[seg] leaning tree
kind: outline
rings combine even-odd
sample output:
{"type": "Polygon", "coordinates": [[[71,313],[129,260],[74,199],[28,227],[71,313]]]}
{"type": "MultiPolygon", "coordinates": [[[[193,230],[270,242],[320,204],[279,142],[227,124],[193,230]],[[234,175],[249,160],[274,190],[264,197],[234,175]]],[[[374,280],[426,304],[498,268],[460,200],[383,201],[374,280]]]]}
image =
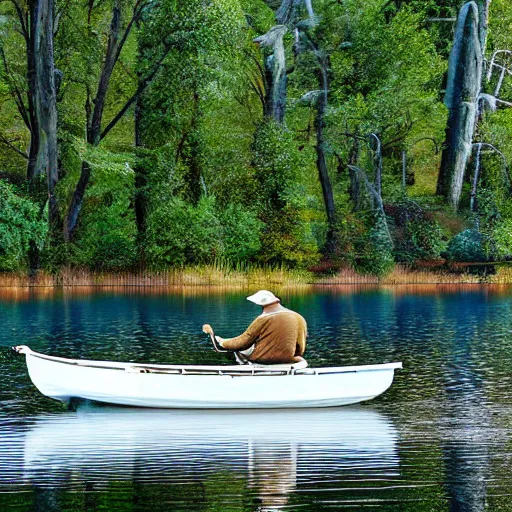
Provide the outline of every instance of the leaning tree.
{"type": "Polygon", "coordinates": [[[445,197],[454,210],[458,207],[467,166],[472,150],[472,145],[479,113],[479,103],[482,91],[482,79],[484,71],[484,56],[487,32],[487,25],[489,0],[480,0],[478,4],[474,1],[467,2],[461,9],[458,16],[453,46],[450,54],[446,92],[444,102],[449,111],[440,169],[437,186],[437,193],[445,197]]]}
{"type": "Polygon", "coordinates": [[[473,156],[475,161],[470,198],[470,209],[475,210],[478,184],[481,176],[481,158],[484,151],[497,153],[501,160],[504,181],[510,189],[511,183],[506,160],[502,152],[490,143],[480,140],[478,126],[486,112],[493,112],[499,107],[510,107],[512,104],[501,97],[502,87],[507,77],[512,74],[512,67],[510,63],[512,51],[505,49],[499,49],[494,52],[489,62],[485,61],[484,55],[486,46],[490,0],[469,1],[461,8],[458,18],[453,47],[450,56],[445,103],[449,110],[445,141],[437,187],[437,193],[444,196],[454,209],[458,207],[469,161],[473,156]],[[485,92],[493,83],[494,87],[493,92],[485,92]]]}

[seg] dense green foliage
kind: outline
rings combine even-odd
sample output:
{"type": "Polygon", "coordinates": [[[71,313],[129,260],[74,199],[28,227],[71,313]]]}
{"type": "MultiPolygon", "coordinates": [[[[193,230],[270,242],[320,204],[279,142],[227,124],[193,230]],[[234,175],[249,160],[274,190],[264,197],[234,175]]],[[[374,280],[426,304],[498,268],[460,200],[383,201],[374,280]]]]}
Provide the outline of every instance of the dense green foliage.
{"type": "Polygon", "coordinates": [[[260,234],[262,224],[254,213],[237,205],[231,204],[221,210],[213,197],[202,197],[197,205],[190,204],[181,199],[171,199],[153,208],[148,219],[147,237],[145,241],[147,262],[153,266],[160,267],[190,263],[211,263],[222,259],[232,262],[240,262],[254,257],[261,247],[260,234]]]}
{"type": "MultiPolygon", "coordinates": [[[[254,0],[163,1],[131,0],[77,3],[57,0],[54,58],[63,78],[57,94],[59,159],[58,204],[63,224],[47,229],[46,195],[25,179],[31,137],[26,117],[30,74],[24,56],[27,51],[14,2],[1,3],[0,136],[0,268],[8,270],[66,265],[113,270],[149,265],[157,268],[216,262],[282,264],[291,267],[315,267],[321,259],[333,266],[350,265],[360,272],[383,276],[398,262],[442,259],[476,261],[512,258],[512,186],[506,163],[512,160],[512,112],[503,102],[496,113],[486,109],[479,122],[474,141],[486,143],[473,153],[459,210],[455,215],[435,192],[448,109],[442,103],[449,51],[453,40],[453,22],[436,20],[455,16],[463,1],[312,0],[315,17],[310,20],[305,5],[296,2],[283,39],[286,79],[286,109],[284,123],[264,115],[271,79],[265,63],[272,62],[272,47],[260,47],[252,41],[276,25],[277,3],[254,0]],[[336,214],[335,223],[327,224],[325,178],[321,178],[317,149],[319,125],[336,214]],[[86,164],[90,173],[72,237],[61,236],[86,164]],[[91,143],[93,113],[103,85],[107,87],[95,142],[91,143]],[[116,23],[120,45],[110,76],[105,69],[116,23]],[[325,116],[318,118],[318,97],[327,83],[325,116]]],[[[486,57],[498,49],[512,48],[512,11],[505,0],[491,2],[486,57]]],[[[512,101],[512,80],[505,76],[499,98],[512,101]]],[[[482,84],[486,93],[495,91],[497,76],[482,84]]]]}
{"type": "Polygon", "coordinates": [[[257,128],[252,146],[254,167],[257,184],[257,201],[260,219],[265,223],[262,233],[262,245],[259,258],[265,262],[284,262],[292,265],[313,263],[317,258],[317,244],[311,233],[311,225],[304,219],[307,214],[301,197],[300,174],[300,155],[295,146],[291,133],[273,121],[265,121],[257,128]]]}
{"type": "Polygon", "coordinates": [[[47,225],[42,219],[37,205],[19,195],[12,186],[0,181],[0,270],[18,270],[26,266],[29,252],[32,245],[42,250],[47,232],[47,225]]]}

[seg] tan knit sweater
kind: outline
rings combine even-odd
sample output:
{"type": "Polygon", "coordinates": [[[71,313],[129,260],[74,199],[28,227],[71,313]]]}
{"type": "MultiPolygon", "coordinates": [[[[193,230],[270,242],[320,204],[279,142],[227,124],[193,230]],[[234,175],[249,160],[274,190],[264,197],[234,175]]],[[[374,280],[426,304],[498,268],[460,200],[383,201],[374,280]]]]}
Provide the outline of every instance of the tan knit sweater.
{"type": "Polygon", "coordinates": [[[292,363],[297,357],[303,355],[306,347],[307,327],[305,319],[299,314],[284,308],[280,311],[261,315],[254,320],[243,334],[233,338],[222,340],[222,345],[225,349],[240,351],[245,350],[254,345],[254,350],[248,357],[250,361],[265,364],[292,363]]]}

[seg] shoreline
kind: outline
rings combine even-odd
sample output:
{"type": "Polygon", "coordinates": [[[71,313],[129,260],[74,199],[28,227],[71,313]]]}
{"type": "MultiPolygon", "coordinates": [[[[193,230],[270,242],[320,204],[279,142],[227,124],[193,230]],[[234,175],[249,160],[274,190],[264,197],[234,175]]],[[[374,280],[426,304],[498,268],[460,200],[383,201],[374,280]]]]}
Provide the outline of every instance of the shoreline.
{"type": "Polygon", "coordinates": [[[506,263],[492,264],[493,272],[488,273],[489,265],[481,265],[482,271],[475,273],[475,264],[458,265],[451,268],[437,265],[429,267],[425,266],[412,267],[397,264],[391,273],[381,278],[375,276],[358,274],[350,268],[344,268],[330,275],[320,274],[302,270],[288,270],[283,268],[253,267],[246,269],[231,269],[214,266],[192,267],[159,271],[111,272],[97,272],[80,269],[63,269],[53,274],[42,270],[34,278],[25,273],[0,273],[0,288],[120,287],[162,288],[169,287],[214,287],[240,289],[262,286],[277,287],[356,285],[407,285],[490,284],[512,284],[512,266],[506,263]]]}

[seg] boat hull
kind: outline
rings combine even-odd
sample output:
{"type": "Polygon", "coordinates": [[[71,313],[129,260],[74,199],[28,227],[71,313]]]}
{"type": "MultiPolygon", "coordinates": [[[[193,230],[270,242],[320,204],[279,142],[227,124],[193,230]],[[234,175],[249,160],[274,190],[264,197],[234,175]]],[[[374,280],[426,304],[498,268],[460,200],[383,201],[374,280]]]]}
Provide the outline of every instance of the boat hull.
{"type": "Polygon", "coordinates": [[[401,367],[400,363],[356,367],[309,369],[303,371],[261,374],[223,372],[221,367],[215,374],[187,374],[187,367],[158,366],[157,371],[139,371],[145,367],[119,363],[92,362],[68,360],[46,356],[30,351],[26,353],[27,368],[32,381],[43,395],[65,402],[72,398],[81,398],[106,403],[141,407],[164,408],[235,409],[334,407],[356,403],[374,398],[388,389],[392,383],[395,369],[401,367]],[[183,368],[182,372],[171,373],[177,368],[183,368]]]}

